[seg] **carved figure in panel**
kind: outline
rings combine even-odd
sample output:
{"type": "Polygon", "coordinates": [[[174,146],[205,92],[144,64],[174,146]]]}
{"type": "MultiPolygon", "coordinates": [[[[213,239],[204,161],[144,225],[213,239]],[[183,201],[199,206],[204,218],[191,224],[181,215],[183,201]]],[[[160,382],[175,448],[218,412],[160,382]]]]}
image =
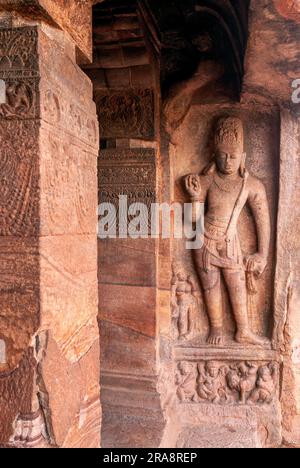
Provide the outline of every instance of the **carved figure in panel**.
{"type": "Polygon", "coordinates": [[[214,403],[221,403],[225,401],[228,401],[228,397],[226,387],[226,382],[225,378],[227,369],[226,366],[221,366],[217,363],[213,361],[209,361],[205,364],[201,363],[198,364],[198,371],[199,373],[197,381],[197,390],[200,400],[203,400],[214,403]]]}
{"type": "Polygon", "coordinates": [[[172,316],[173,334],[175,339],[186,340],[193,337],[196,328],[198,309],[199,292],[198,292],[197,287],[191,275],[187,275],[182,267],[175,265],[173,267],[172,290],[172,316]]]}
{"type": "Polygon", "coordinates": [[[100,133],[103,138],[141,138],[150,139],[154,137],[154,104],[153,91],[149,89],[135,89],[124,92],[124,90],[102,91],[96,91],[95,95],[95,99],[100,119],[100,133]]]}
{"type": "Polygon", "coordinates": [[[183,402],[194,401],[198,401],[198,395],[197,397],[196,387],[197,369],[195,364],[190,362],[183,361],[178,364],[178,370],[176,374],[177,395],[180,401],[183,402]]]}
{"type": "MultiPolygon", "coordinates": [[[[260,277],[266,268],[270,241],[270,222],[269,211],[265,188],[263,183],[249,173],[246,168],[246,155],[244,151],[244,144],[243,125],[240,119],[232,117],[223,117],[218,122],[214,137],[215,150],[212,160],[200,175],[192,174],[185,177],[185,186],[192,202],[206,203],[205,218],[205,228],[204,245],[199,249],[194,251],[194,262],[204,295],[204,299],[210,322],[210,333],[208,339],[209,345],[222,345],[224,341],[222,301],[221,292],[221,281],[224,280],[227,288],[237,328],[235,339],[240,344],[264,346],[270,342],[266,339],[253,333],[250,328],[248,316],[247,294],[254,294],[254,279],[260,277]],[[258,247],[257,253],[246,258],[242,254],[237,228],[237,223],[242,210],[247,203],[250,207],[256,224],[258,247]]],[[[197,214],[197,204],[193,212],[197,214]]]]}
{"type": "Polygon", "coordinates": [[[240,404],[246,404],[249,397],[256,386],[258,366],[248,362],[238,364],[237,366],[231,366],[231,368],[227,375],[227,383],[230,390],[234,393],[238,394],[240,404]]]}
{"type": "Polygon", "coordinates": [[[20,82],[13,82],[7,84],[6,89],[6,103],[0,105],[0,116],[5,118],[14,117],[23,117],[29,114],[31,109],[32,109],[34,97],[33,96],[33,92],[30,86],[24,83],[20,82]]]}
{"type": "Polygon", "coordinates": [[[272,364],[270,364],[261,367],[258,372],[258,378],[256,386],[253,390],[249,398],[249,402],[254,404],[259,403],[263,404],[264,403],[270,404],[273,401],[276,390],[276,386],[277,366],[272,364]]]}

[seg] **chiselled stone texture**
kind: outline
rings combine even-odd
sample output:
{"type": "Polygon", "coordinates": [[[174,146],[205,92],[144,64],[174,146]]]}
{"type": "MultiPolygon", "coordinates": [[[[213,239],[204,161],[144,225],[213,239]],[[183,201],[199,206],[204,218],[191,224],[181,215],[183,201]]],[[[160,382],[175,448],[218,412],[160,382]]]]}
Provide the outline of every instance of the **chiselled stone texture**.
{"type": "Polygon", "coordinates": [[[247,51],[245,61],[245,74],[242,101],[253,100],[253,102],[270,103],[274,102],[283,103],[290,103],[292,91],[291,87],[292,81],[300,77],[299,52],[300,23],[299,2],[291,0],[273,0],[266,3],[264,0],[256,0],[250,3],[249,18],[249,34],[247,51]]]}
{"type": "Polygon", "coordinates": [[[32,119],[39,116],[38,106],[39,102],[39,69],[37,56],[38,33],[36,27],[24,27],[14,29],[0,30],[0,78],[5,82],[6,102],[0,105],[0,116],[1,126],[0,133],[2,153],[1,162],[1,172],[2,182],[0,192],[1,220],[0,235],[37,235],[39,228],[38,210],[39,184],[38,157],[38,122],[32,119]]]}
{"type": "MultiPolygon", "coordinates": [[[[128,207],[134,203],[142,203],[147,207],[148,213],[148,220],[144,220],[150,230],[151,204],[156,202],[156,171],[155,150],[149,149],[136,149],[126,150],[117,149],[113,150],[101,150],[98,162],[99,171],[98,184],[99,193],[98,197],[100,203],[111,203],[115,206],[117,217],[117,229],[120,230],[119,219],[119,195],[127,196],[127,201],[128,207]]],[[[130,215],[128,215],[128,221],[130,221],[130,215]]]]}
{"type": "Polygon", "coordinates": [[[153,139],[154,135],[154,101],[153,90],[149,89],[131,89],[124,91],[124,89],[107,91],[95,90],[95,96],[100,124],[100,133],[103,138],[130,138],[153,139]]]}
{"type": "Polygon", "coordinates": [[[40,309],[39,278],[39,273],[40,269],[39,265],[38,246],[37,240],[32,238],[8,237],[0,236],[1,251],[0,258],[0,301],[1,305],[0,328],[0,337],[4,340],[6,348],[6,360],[4,370],[12,372],[18,364],[21,358],[38,326],[40,309]]]}
{"type": "Polygon", "coordinates": [[[37,58],[37,50],[38,36],[37,29],[33,27],[25,27],[16,29],[4,29],[0,30],[0,79],[4,80],[6,89],[6,102],[0,105],[0,119],[25,119],[38,117],[39,113],[39,68],[37,58]]]}
{"type": "Polygon", "coordinates": [[[103,447],[107,448],[146,447],[153,448],[158,447],[163,434],[164,426],[164,419],[161,411],[160,400],[156,387],[156,380],[155,376],[146,376],[133,374],[129,372],[124,373],[113,371],[104,371],[101,378],[102,386],[103,411],[104,417],[103,422],[102,441],[103,447]],[[139,428],[138,432],[136,429],[137,425],[139,428]]]}
{"type": "MultiPolygon", "coordinates": [[[[143,445],[150,447],[158,446],[164,427],[164,422],[158,393],[156,389],[156,312],[157,308],[156,279],[156,239],[98,239],[99,317],[101,340],[101,366],[102,372],[101,383],[104,387],[102,395],[103,419],[102,443],[104,447],[139,447],[143,445]],[[138,425],[143,428],[138,434],[133,429],[138,425]],[[140,382],[138,390],[136,382],[140,382]]],[[[156,152],[151,149],[123,149],[102,150],[98,159],[99,173],[99,202],[112,203],[119,214],[119,195],[127,195],[128,208],[132,203],[145,203],[150,215],[151,203],[156,202],[156,152]]],[[[142,234],[149,235],[150,217],[146,225],[146,231],[142,234]]]]}
{"type": "Polygon", "coordinates": [[[33,388],[34,371],[36,364],[32,349],[28,349],[14,371],[0,374],[0,406],[1,410],[0,425],[0,444],[6,444],[13,431],[13,424],[18,413],[23,414],[29,414],[31,411],[31,399],[33,388]]]}
{"type": "Polygon", "coordinates": [[[39,175],[38,140],[37,142],[39,125],[35,120],[6,120],[1,122],[0,134],[1,144],[1,159],[0,164],[1,174],[0,203],[0,234],[3,236],[11,235],[18,236],[33,236],[38,235],[40,225],[39,216],[39,175]]]}
{"type": "Polygon", "coordinates": [[[13,372],[19,364],[31,341],[32,336],[37,330],[39,319],[39,281],[38,236],[40,227],[39,206],[40,187],[39,164],[39,123],[37,119],[39,115],[39,82],[40,76],[38,58],[38,31],[36,26],[0,29],[0,79],[4,81],[6,100],[0,106],[1,176],[0,203],[1,283],[0,287],[1,307],[2,311],[0,321],[1,337],[5,341],[6,353],[5,372],[13,372]]]}
{"type": "Polygon", "coordinates": [[[300,378],[300,322],[299,318],[300,292],[299,274],[300,266],[300,241],[299,234],[300,230],[299,183],[300,161],[299,157],[300,139],[299,114],[298,106],[287,106],[281,110],[281,152],[280,185],[280,206],[278,215],[276,284],[275,297],[275,313],[274,346],[282,352],[283,358],[282,391],[281,400],[283,416],[283,439],[289,446],[300,447],[300,396],[299,392],[300,378]]]}
{"type": "Polygon", "coordinates": [[[92,0],[0,0],[0,11],[17,11],[26,17],[30,16],[34,19],[38,19],[53,23],[63,30],[68,32],[77,46],[79,54],[79,59],[83,62],[87,62],[91,60],[92,56],[92,0]]]}
{"type": "Polygon", "coordinates": [[[41,265],[40,281],[42,310],[41,327],[50,331],[49,345],[43,363],[43,373],[46,388],[50,388],[52,423],[56,444],[61,447],[99,447],[100,429],[99,373],[99,331],[97,321],[97,239],[96,235],[97,215],[97,162],[99,138],[95,104],[92,100],[92,87],[90,81],[74,63],[73,55],[62,49],[57,50],[57,37],[41,32],[40,48],[43,59],[41,65],[41,112],[42,118],[40,134],[42,159],[40,164],[41,184],[40,213],[42,222],[40,243],[41,265]],[[55,372],[58,376],[54,385],[52,381],[55,372]]]}
{"type": "Polygon", "coordinates": [[[99,333],[97,321],[97,245],[96,231],[98,130],[95,105],[92,100],[92,84],[75,63],[75,46],[68,35],[47,25],[16,27],[0,30],[0,77],[5,83],[6,101],[0,105],[1,172],[0,211],[1,278],[0,285],[1,312],[0,323],[0,338],[5,344],[5,361],[0,364],[0,382],[4,385],[0,398],[1,445],[17,447],[95,447],[99,447],[101,412],[99,394],[99,333]]]}

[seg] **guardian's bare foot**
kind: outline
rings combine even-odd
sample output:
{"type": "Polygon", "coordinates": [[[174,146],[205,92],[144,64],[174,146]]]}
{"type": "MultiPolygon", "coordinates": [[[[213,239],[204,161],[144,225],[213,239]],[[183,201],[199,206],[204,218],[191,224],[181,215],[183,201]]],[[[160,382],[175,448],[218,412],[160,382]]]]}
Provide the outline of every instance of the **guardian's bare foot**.
{"type": "Polygon", "coordinates": [[[224,343],[224,339],[223,335],[222,330],[221,328],[215,328],[213,329],[212,329],[209,336],[207,340],[207,343],[215,346],[219,346],[223,344],[224,343]]]}
{"type": "Polygon", "coordinates": [[[241,344],[255,345],[259,346],[263,346],[263,347],[271,343],[270,342],[267,338],[266,338],[255,334],[249,330],[245,330],[247,331],[241,331],[237,333],[236,337],[236,341],[241,344]]]}

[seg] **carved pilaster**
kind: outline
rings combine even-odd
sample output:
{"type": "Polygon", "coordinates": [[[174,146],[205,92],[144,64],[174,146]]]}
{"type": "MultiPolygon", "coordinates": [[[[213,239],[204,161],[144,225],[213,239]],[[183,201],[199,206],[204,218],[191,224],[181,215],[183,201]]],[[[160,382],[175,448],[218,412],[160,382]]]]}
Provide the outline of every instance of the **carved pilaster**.
{"type": "Polygon", "coordinates": [[[1,178],[0,191],[0,226],[1,266],[0,299],[1,303],[0,338],[5,350],[5,360],[1,351],[0,376],[0,443],[5,446],[30,447],[53,445],[69,447],[89,446],[98,447],[100,435],[99,370],[99,336],[97,322],[97,244],[96,233],[98,129],[95,106],[92,100],[91,84],[75,63],[75,46],[64,33],[42,23],[36,25],[15,27],[12,20],[10,27],[0,29],[0,79],[5,92],[0,107],[1,178]],[[48,331],[46,343],[41,343],[42,331],[48,331]],[[86,412],[87,416],[82,423],[78,423],[81,412],[86,412]],[[64,388],[63,406],[60,388],[64,388]],[[86,362],[81,371],[79,361],[86,362]],[[65,47],[58,46],[62,39],[65,47]],[[83,262],[78,256],[84,255],[83,262]],[[91,419],[96,422],[90,426],[91,419]]]}

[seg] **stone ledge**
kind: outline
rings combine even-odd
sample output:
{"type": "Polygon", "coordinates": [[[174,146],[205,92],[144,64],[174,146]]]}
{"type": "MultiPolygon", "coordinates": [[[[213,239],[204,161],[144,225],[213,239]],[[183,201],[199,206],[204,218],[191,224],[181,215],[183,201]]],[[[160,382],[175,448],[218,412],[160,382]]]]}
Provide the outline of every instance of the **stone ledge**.
{"type": "Polygon", "coordinates": [[[252,347],[248,347],[232,344],[225,347],[212,348],[204,345],[194,346],[190,344],[179,346],[174,347],[174,356],[176,361],[206,361],[210,360],[221,361],[230,361],[234,360],[249,361],[268,361],[281,362],[280,354],[270,348],[252,347]]]}

